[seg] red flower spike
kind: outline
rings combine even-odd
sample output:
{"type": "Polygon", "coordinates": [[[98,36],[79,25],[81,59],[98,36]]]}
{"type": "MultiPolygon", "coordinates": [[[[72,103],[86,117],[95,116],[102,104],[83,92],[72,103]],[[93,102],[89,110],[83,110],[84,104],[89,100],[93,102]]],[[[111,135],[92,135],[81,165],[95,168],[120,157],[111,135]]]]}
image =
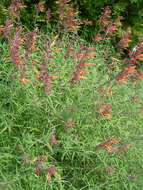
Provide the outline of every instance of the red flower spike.
{"type": "Polygon", "coordinates": [[[119,143],[121,141],[109,141],[112,143],[119,143]]]}
{"type": "Polygon", "coordinates": [[[46,169],[46,179],[49,180],[50,180],[52,176],[53,176],[59,180],[61,179],[61,178],[60,174],[56,171],[56,167],[54,166],[51,167],[46,169]]]}
{"type": "Polygon", "coordinates": [[[134,65],[129,65],[125,67],[124,66],[124,71],[128,73],[129,74],[137,73],[137,70],[135,68],[137,67],[134,65]]]}
{"type": "Polygon", "coordinates": [[[107,173],[111,174],[112,173],[116,171],[116,169],[114,168],[108,168],[107,171],[107,173]]]}
{"type": "MultiPolygon", "coordinates": [[[[34,49],[35,51],[35,45],[37,38],[37,30],[36,29],[34,30],[30,31],[32,32],[27,33],[26,37],[26,41],[25,46],[26,46],[25,57],[28,58],[30,54],[31,54],[34,49]]],[[[37,59],[36,62],[35,59],[32,59],[33,63],[35,60],[36,63],[37,59]]]]}
{"type": "Polygon", "coordinates": [[[56,173],[56,167],[54,166],[51,167],[46,169],[46,174],[47,172],[46,179],[49,180],[50,180],[52,176],[54,176],[56,173]]]}
{"type": "Polygon", "coordinates": [[[110,114],[112,106],[110,104],[104,105],[106,104],[101,104],[95,111],[99,113],[99,116],[104,116],[107,120],[111,119],[111,115],[110,114]]]}
{"type": "Polygon", "coordinates": [[[120,83],[122,83],[126,81],[128,77],[128,73],[124,71],[122,71],[116,76],[116,80],[120,83]]]}
{"type": "Polygon", "coordinates": [[[49,168],[48,167],[47,171],[51,176],[55,174],[56,170],[56,168],[57,167],[53,166],[49,168]]]}
{"type": "Polygon", "coordinates": [[[20,49],[22,44],[21,41],[21,35],[22,29],[18,27],[17,26],[15,34],[12,40],[11,41],[11,48],[10,53],[11,51],[11,57],[13,64],[20,66],[23,65],[23,61],[21,60],[20,49]]]}
{"type": "Polygon", "coordinates": [[[105,148],[107,152],[110,152],[113,148],[111,145],[107,144],[105,144],[105,148]]]}
{"type": "Polygon", "coordinates": [[[35,168],[35,172],[37,176],[38,175],[42,172],[43,168],[41,163],[38,163],[35,168]]]}
{"type": "Polygon", "coordinates": [[[56,134],[55,130],[53,130],[50,140],[50,144],[53,145],[55,145],[57,143],[56,134]]]}
{"type": "Polygon", "coordinates": [[[93,25],[93,22],[92,21],[89,21],[85,22],[85,24],[93,25]]]}
{"type": "Polygon", "coordinates": [[[44,2],[39,2],[36,6],[39,11],[41,12],[45,12],[45,2],[43,1],[44,2]]]}
{"type": "Polygon", "coordinates": [[[125,144],[121,146],[118,151],[118,155],[122,155],[122,153],[124,153],[130,146],[130,144],[125,144]]]}
{"type": "Polygon", "coordinates": [[[118,137],[112,137],[111,139],[110,137],[110,142],[115,143],[119,143],[121,141],[113,141],[111,140],[118,139],[120,140],[122,138],[118,137]]]}
{"type": "MultiPolygon", "coordinates": [[[[113,137],[108,139],[102,143],[101,143],[95,147],[97,148],[95,149],[99,150],[104,147],[107,147],[108,148],[109,143],[112,143],[112,140],[117,139],[122,139],[119,137],[113,137]]],[[[117,141],[116,140],[116,142],[117,142],[117,141]]],[[[119,144],[119,141],[118,142],[119,144]]],[[[111,147],[110,146],[110,148],[111,148],[111,147]]]]}

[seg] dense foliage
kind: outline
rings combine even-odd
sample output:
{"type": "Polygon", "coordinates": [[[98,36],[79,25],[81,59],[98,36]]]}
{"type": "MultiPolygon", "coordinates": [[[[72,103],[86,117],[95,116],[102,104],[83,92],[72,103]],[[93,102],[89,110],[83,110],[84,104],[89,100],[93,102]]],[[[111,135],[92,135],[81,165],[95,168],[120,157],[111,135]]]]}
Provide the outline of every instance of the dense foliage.
{"type": "MultiPolygon", "coordinates": [[[[60,19],[58,15],[60,10],[59,5],[63,5],[63,8],[65,8],[64,5],[70,4],[74,4],[75,11],[76,9],[78,13],[78,14],[82,20],[89,20],[93,21],[93,25],[91,26],[84,27],[84,35],[90,36],[96,33],[98,28],[97,20],[101,14],[102,10],[102,8],[108,5],[112,6],[112,16],[115,18],[122,16],[124,17],[123,23],[123,27],[125,28],[129,26],[131,26],[134,32],[134,35],[139,35],[143,34],[141,29],[143,24],[143,1],[141,0],[128,0],[124,1],[116,0],[77,0],[79,1],[73,0],[56,0],[58,1],[52,0],[47,0],[43,1],[41,0],[37,0],[33,1],[29,0],[21,1],[23,0],[2,0],[0,3],[1,16],[0,20],[0,24],[3,24],[6,17],[9,13],[8,7],[10,6],[10,2],[21,2],[26,7],[21,7],[20,12],[20,19],[27,27],[31,29],[35,27],[35,25],[40,27],[42,26],[45,30],[45,26],[47,22],[47,16],[50,21],[48,19],[48,27],[49,29],[53,27],[59,20],[60,19]]],[[[81,32],[82,30],[83,32],[83,26],[82,28],[81,32]]]]}
{"type": "Polygon", "coordinates": [[[55,0],[47,0],[43,1],[33,0],[2,0],[0,4],[1,17],[0,22],[0,89],[0,108],[1,112],[0,119],[0,144],[1,150],[0,169],[0,189],[15,190],[89,190],[93,189],[100,190],[142,190],[143,155],[142,150],[142,139],[143,105],[142,101],[143,97],[142,91],[143,85],[143,39],[139,31],[141,24],[141,1],[115,1],[55,0]],[[139,12],[133,13],[134,8],[139,12]],[[82,38],[90,39],[88,42],[82,38]]]}

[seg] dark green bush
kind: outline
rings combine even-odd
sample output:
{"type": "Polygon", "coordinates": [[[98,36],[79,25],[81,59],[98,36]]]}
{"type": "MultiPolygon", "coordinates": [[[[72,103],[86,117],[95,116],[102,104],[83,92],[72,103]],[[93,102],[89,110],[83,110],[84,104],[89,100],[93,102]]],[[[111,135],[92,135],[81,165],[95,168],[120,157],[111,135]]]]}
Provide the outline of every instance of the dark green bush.
{"type": "Polygon", "coordinates": [[[94,23],[94,27],[91,27],[89,31],[86,27],[86,29],[87,33],[92,34],[93,34],[96,29],[98,29],[97,23],[97,19],[98,19],[102,11],[102,8],[108,5],[111,5],[113,8],[113,15],[114,17],[123,16],[124,18],[124,26],[127,27],[130,25],[132,28],[135,34],[139,35],[143,34],[142,30],[143,22],[143,1],[141,0],[125,0],[127,1],[121,0],[80,0],[79,1],[75,1],[75,3],[78,7],[81,13],[81,17],[86,18],[93,21],[94,23]]]}
{"type": "MultiPolygon", "coordinates": [[[[100,16],[102,11],[102,8],[108,5],[112,5],[112,14],[113,18],[117,18],[118,16],[122,16],[124,17],[123,24],[123,28],[127,28],[128,26],[132,27],[133,31],[133,33],[137,36],[139,36],[143,34],[142,30],[143,22],[143,0],[90,0],[72,0],[68,3],[73,3],[75,7],[79,12],[79,15],[82,20],[89,20],[93,21],[93,25],[91,26],[87,25],[87,26],[83,25],[81,29],[83,30],[79,30],[79,34],[81,34],[85,37],[90,38],[98,31],[99,27],[97,21],[97,20],[100,16]]],[[[23,24],[30,29],[32,29],[36,26],[41,27],[45,30],[46,27],[47,29],[47,24],[49,29],[54,27],[56,22],[57,23],[59,18],[57,13],[58,7],[54,0],[27,0],[23,1],[27,8],[19,10],[21,15],[20,19],[23,24]],[[46,16],[45,12],[38,12],[36,6],[39,2],[44,2],[45,10],[51,9],[52,13],[52,14],[51,18],[49,22],[46,22],[46,16]]],[[[7,9],[11,1],[12,0],[1,0],[0,5],[0,9],[1,15],[0,20],[0,24],[3,24],[8,15],[8,13],[7,9]]]]}

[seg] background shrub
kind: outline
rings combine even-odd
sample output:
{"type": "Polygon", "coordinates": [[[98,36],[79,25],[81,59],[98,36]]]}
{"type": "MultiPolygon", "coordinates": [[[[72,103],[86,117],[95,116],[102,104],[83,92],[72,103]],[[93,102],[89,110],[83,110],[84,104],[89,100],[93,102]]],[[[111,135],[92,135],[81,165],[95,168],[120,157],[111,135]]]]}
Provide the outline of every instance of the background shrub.
{"type": "MultiPolygon", "coordinates": [[[[132,29],[135,36],[140,36],[143,34],[142,30],[143,22],[143,1],[141,0],[125,0],[127,1],[119,0],[77,0],[79,1],[73,0],[69,1],[65,0],[44,0],[46,1],[41,0],[37,0],[33,1],[29,0],[25,0],[24,3],[26,6],[26,8],[24,8],[20,9],[20,20],[27,28],[32,29],[36,27],[40,27],[44,30],[48,28],[48,29],[52,29],[59,21],[58,10],[59,12],[59,6],[57,2],[68,2],[68,4],[72,4],[76,10],[77,10],[81,20],[88,20],[93,21],[93,25],[82,25],[81,30],[79,30],[79,34],[83,36],[87,39],[91,39],[95,34],[98,31],[99,27],[97,20],[98,20],[102,12],[102,8],[109,5],[112,6],[112,14],[113,18],[116,18],[120,16],[124,17],[123,24],[123,29],[129,27],[129,25],[132,29]],[[38,7],[38,6],[44,7],[42,11],[38,7]],[[47,15],[51,19],[47,21],[47,15]]],[[[20,2],[20,0],[2,0],[0,3],[0,9],[1,13],[0,24],[3,24],[6,19],[8,15],[8,10],[6,9],[10,6],[10,2],[20,2]]]]}

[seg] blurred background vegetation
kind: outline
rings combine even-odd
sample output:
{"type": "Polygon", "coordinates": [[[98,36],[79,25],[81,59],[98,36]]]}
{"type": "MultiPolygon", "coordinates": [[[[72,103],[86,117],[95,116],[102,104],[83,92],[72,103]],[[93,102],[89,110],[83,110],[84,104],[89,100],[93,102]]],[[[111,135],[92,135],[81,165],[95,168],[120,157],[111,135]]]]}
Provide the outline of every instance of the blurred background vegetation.
{"type": "Polygon", "coordinates": [[[98,30],[99,29],[99,25],[97,21],[99,18],[103,10],[101,9],[109,5],[112,7],[112,17],[115,19],[119,17],[123,17],[122,24],[122,31],[131,26],[134,39],[143,35],[143,29],[142,31],[143,23],[143,0],[125,0],[127,1],[121,0],[79,0],[44,0],[46,1],[40,0],[0,0],[0,10],[1,14],[0,19],[0,25],[3,25],[9,14],[9,7],[12,2],[20,2],[24,7],[20,7],[20,22],[26,26],[30,30],[37,27],[44,31],[45,29],[52,30],[53,28],[57,29],[57,24],[60,18],[59,15],[60,3],[64,2],[72,5],[77,12],[78,16],[81,20],[92,21],[92,25],[88,25],[82,24],[77,33],[81,35],[88,40],[93,38],[98,30]]]}

